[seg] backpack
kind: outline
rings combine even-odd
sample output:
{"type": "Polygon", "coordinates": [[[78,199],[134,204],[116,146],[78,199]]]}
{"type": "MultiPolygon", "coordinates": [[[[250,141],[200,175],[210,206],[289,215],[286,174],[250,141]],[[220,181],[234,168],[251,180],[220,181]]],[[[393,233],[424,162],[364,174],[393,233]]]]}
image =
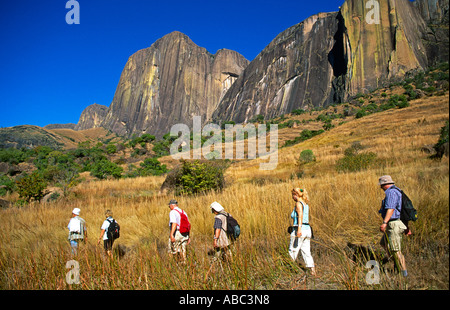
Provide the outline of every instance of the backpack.
{"type": "Polygon", "coordinates": [[[229,214],[226,215],[227,221],[227,235],[230,239],[234,241],[235,240],[239,237],[241,232],[240,227],[240,226],[235,218],[234,218],[229,214]]]}
{"type": "Polygon", "coordinates": [[[182,209],[182,212],[179,212],[179,211],[175,209],[180,215],[180,226],[179,230],[181,234],[186,235],[184,234],[189,234],[191,227],[191,225],[185,212],[182,209]]]}
{"type": "Polygon", "coordinates": [[[408,226],[408,222],[411,221],[415,222],[418,218],[418,213],[416,209],[414,207],[411,200],[410,199],[402,190],[396,187],[396,188],[401,194],[402,200],[400,212],[400,220],[407,226],[408,226]]]}
{"type": "Polygon", "coordinates": [[[119,225],[114,219],[111,221],[107,219],[107,220],[110,224],[107,231],[107,236],[109,240],[114,240],[120,237],[120,227],[119,225]]]}

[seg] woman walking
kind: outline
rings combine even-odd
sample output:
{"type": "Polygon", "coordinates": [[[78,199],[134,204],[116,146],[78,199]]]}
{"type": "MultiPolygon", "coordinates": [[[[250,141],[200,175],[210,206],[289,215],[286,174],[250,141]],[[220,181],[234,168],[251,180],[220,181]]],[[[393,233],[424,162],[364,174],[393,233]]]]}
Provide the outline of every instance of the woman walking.
{"type": "Polygon", "coordinates": [[[309,224],[309,197],[307,192],[305,189],[295,188],[292,191],[292,198],[295,202],[294,210],[292,211],[291,216],[294,222],[292,231],[290,237],[289,253],[292,259],[295,261],[300,251],[305,262],[307,268],[309,268],[311,275],[316,276],[314,261],[311,254],[310,247],[310,240],[312,237],[312,230],[309,224]]]}
{"type": "Polygon", "coordinates": [[[214,219],[214,227],[213,244],[215,252],[214,259],[216,260],[220,258],[225,261],[232,259],[232,253],[230,248],[231,242],[227,235],[227,227],[228,223],[227,216],[230,216],[218,202],[214,202],[210,205],[211,211],[215,216],[214,219]]]}

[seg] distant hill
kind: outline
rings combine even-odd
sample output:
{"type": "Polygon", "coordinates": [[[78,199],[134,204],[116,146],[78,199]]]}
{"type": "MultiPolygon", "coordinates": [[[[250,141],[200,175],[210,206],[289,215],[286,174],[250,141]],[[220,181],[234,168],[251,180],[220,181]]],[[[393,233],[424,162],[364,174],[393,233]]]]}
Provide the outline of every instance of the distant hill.
{"type": "Polygon", "coordinates": [[[7,148],[11,147],[18,148],[33,148],[39,146],[47,146],[56,149],[65,149],[76,148],[80,142],[90,141],[94,143],[104,141],[106,140],[119,139],[117,135],[102,128],[94,128],[85,130],[77,131],[67,128],[59,128],[51,129],[28,125],[17,126],[4,128],[0,128],[0,148],[7,148]]]}

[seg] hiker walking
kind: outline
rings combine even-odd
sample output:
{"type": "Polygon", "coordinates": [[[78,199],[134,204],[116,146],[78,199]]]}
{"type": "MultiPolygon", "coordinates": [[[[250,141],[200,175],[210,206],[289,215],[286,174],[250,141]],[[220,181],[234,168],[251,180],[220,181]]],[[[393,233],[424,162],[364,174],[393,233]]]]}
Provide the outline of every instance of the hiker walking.
{"type": "Polygon", "coordinates": [[[101,227],[101,231],[97,244],[99,244],[103,240],[104,249],[107,255],[111,258],[113,257],[112,252],[112,250],[113,244],[116,238],[118,238],[118,230],[121,228],[113,217],[113,214],[111,210],[106,210],[105,212],[105,216],[106,218],[101,227]]]}
{"type": "Polygon", "coordinates": [[[72,216],[67,227],[69,231],[68,239],[72,250],[72,255],[77,255],[78,247],[80,242],[86,242],[87,238],[87,230],[86,221],[80,217],[80,208],[74,208],[72,212],[72,216]]]}
{"type": "Polygon", "coordinates": [[[293,219],[293,224],[290,236],[289,254],[294,261],[296,260],[300,251],[307,268],[309,268],[311,275],[316,276],[314,261],[310,249],[310,239],[313,237],[312,230],[309,224],[309,197],[307,192],[305,189],[295,188],[291,190],[292,198],[295,202],[294,208],[291,214],[291,218],[293,219]]]}
{"type": "Polygon", "coordinates": [[[214,221],[214,225],[213,246],[215,251],[214,258],[215,260],[219,259],[219,258],[223,260],[232,259],[232,253],[230,247],[233,240],[229,237],[227,233],[228,227],[228,217],[230,216],[218,202],[213,202],[210,206],[212,214],[215,214],[214,221]]]}
{"type": "Polygon", "coordinates": [[[169,215],[169,233],[168,252],[174,256],[177,255],[177,259],[180,259],[181,254],[181,260],[184,264],[186,261],[186,247],[191,241],[189,236],[190,230],[190,224],[186,212],[178,207],[178,202],[175,200],[170,200],[169,205],[170,210],[169,215]]]}
{"type": "Polygon", "coordinates": [[[381,208],[379,211],[383,220],[379,230],[384,233],[380,243],[391,258],[392,254],[400,266],[402,275],[407,277],[407,270],[404,256],[401,251],[402,234],[409,231],[406,226],[400,219],[400,215],[402,203],[402,195],[399,188],[396,187],[394,182],[389,174],[379,177],[379,185],[385,194],[385,199],[382,200],[381,208]]]}

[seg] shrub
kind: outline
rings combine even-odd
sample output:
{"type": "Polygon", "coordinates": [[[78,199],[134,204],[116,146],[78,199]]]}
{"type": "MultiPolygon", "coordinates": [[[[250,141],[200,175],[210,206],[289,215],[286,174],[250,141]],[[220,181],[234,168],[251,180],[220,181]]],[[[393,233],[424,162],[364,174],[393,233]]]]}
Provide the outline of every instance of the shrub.
{"type": "Polygon", "coordinates": [[[166,165],[161,165],[161,163],[155,158],[147,158],[140,164],[141,168],[138,171],[140,176],[147,176],[151,175],[158,176],[167,172],[168,171],[166,165]]]}
{"type": "Polygon", "coordinates": [[[7,176],[3,174],[0,174],[0,196],[4,196],[5,195],[9,192],[11,193],[14,191],[15,187],[15,182],[7,176]]]}
{"type": "Polygon", "coordinates": [[[300,164],[304,164],[312,162],[316,160],[315,155],[314,155],[312,150],[307,149],[307,150],[302,151],[300,154],[299,160],[300,164]]]}
{"type": "Polygon", "coordinates": [[[364,170],[370,167],[376,158],[376,154],[372,152],[362,153],[354,155],[348,155],[341,159],[337,161],[336,168],[338,172],[352,172],[364,170]]]}
{"type": "Polygon", "coordinates": [[[290,146],[307,140],[311,138],[324,132],[324,130],[315,130],[311,131],[306,129],[299,134],[301,135],[297,137],[293,140],[287,140],[283,146],[284,147],[290,146]]]}
{"type": "Polygon", "coordinates": [[[24,199],[28,203],[33,199],[39,201],[42,199],[45,194],[44,191],[47,186],[45,181],[42,176],[35,172],[30,175],[26,176],[22,178],[18,181],[16,183],[17,190],[20,198],[24,199]]]}
{"type": "Polygon", "coordinates": [[[166,178],[162,186],[162,189],[166,189],[174,191],[176,195],[183,194],[189,194],[187,195],[202,193],[213,190],[221,190],[225,187],[224,170],[229,166],[223,161],[206,161],[202,162],[198,160],[192,162],[184,161],[183,159],[181,166],[171,171],[166,178]]]}
{"type": "Polygon", "coordinates": [[[112,162],[106,159],[102,159],[104,160],[99,161],[92,166],[91,171],[91,175],[96,177],[100,179],[105,179],[111,176],[117,179],[121,177],[122,176],[123,168],[112,162]]]}
{"type": "Polygon", "coordinates": [[[407,99],[405,95],[393,95],[389,98],[388,103],[389,104],[395,106],[399,108],[404,108],[409,106],[409,104],[407,99]]]}
{"type": "Polygon", "coordinates": [[[359,141],[356,141],[348,148],[344,151],[344,157],[336,162],[336,170],[339,172],[351,172],[364,170],[368,168],[372,165],[376,158],[376,154],[372,152],[364,153],[360,153],[358,152],[364,148],[359,141]]]}

